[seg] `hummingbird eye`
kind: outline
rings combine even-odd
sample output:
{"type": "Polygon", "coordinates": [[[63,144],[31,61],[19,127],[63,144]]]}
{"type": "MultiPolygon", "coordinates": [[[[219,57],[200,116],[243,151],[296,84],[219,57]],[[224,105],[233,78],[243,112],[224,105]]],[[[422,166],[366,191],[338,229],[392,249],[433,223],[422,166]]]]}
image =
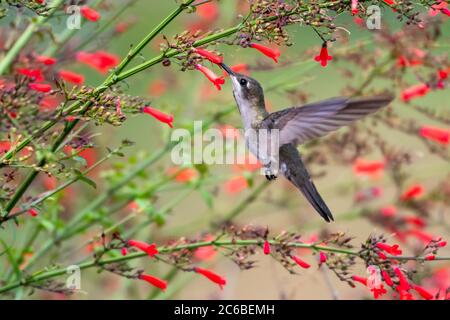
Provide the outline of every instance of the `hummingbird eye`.
{"type": "Polygon", "coordinates": [[[247,82],[247,80],[243,78],[241,78],[240,81],[241,86],[246,86],[247,82]]]}

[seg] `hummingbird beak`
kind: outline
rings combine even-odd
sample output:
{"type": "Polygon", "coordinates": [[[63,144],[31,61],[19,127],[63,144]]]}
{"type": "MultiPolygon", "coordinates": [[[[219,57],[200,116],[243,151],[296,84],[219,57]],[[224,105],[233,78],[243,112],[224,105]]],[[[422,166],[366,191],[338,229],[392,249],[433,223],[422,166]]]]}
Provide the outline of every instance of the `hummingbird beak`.
{"type": "Polygon", "coordinates": [[[220,64],[220,65],[229,75],[234,77],[235,76],[236,76],[235,72],[225,64],[223,63],[220,64]]]}

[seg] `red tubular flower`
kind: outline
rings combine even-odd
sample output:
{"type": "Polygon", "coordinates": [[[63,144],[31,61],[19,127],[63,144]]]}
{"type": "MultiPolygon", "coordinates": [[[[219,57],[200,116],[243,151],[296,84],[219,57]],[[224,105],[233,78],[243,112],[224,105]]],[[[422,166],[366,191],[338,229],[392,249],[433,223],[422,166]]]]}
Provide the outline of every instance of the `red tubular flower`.
{"type": "Polygon", "coordinates": [[[233,194],[238,193],[244,190],[248,187],[248,182],[246,178],[242,175],[238,175],[240,176],[233,177],[227,181],[225,183],[225,188],[228,193],[233,194]]]}
{"type": "Polygon", "coordinates": [[[408,188],[400,197],[400,198],[402,201],[406,201],[414,199],[419,197],[423,195],[425,191],[424,187],[423,186],[419,184],[415,184],[408,188]]]}
{"type": "Polygon", "coordinates": [[[423,258],[427,261],[431,261],[435,260],[435,255],[431,254],[428,255],[423,258]]]}
{"type": "Polygon", "coordinates": [[[419,84],[414,86],[413,86],[404,90],[401,94],[401,97],[404,102],[407,102],[415,98],[419,97],[424,96],[430,91],[430,87],[426,84],[419,84]]]}
{"type": "Polygon", "coordinates": [[[423,137],[427,139],[432,140],[439,143],[444,145],[448,145],[450,142],[450,130],[429,126],[422,126],[419,131],[419,134],[423,137]]]}
{"type": "Polygon", "coordinates": [[[409,282],[403,273],[398,267],[394,267],[394,272],[398,278],[399,280],[400,286],[399,284],[400,289],[407,291],[410,290],[411,286],[410,288],[409,282]]]}
{"type": "Polygon", "coordinates": [[[28,86],[30,89],[41,92],[46,93],[52,90],[51,85],[43,83],[29,83],[28,86]]]}
{"type": "Polygon", "coordinates": [[[106,73],[109,69],[114,68],[118,64],[120,60],[118,56],[109,53],[104,51],[99,51],[91,53],[81,51],[76,54],[76,60],[89,66],[93,68],[102,73],[106,73]]]}
{"type": "Polygon", "coordinates": [[[395,1],[393,0],[383,0],[386,4],[391,5],[395,5],[395,1]]]}
{"type": "MultiPolygon", "coordinates": [[[[237,65],[230,66],[230,69],[235,72],[238,73],[245,74],[243,75],[248,75],[249,73],[248,65],[246,64],[235,64],[237,65]]],[[[225,77],[228,77],[229,75],[228,73],[224,71],[223,73],[225,77]]]]}
{"type": "Polygon", "coordinates": [[[277,49],[273,49],[263,45],[256,43],[250,43],[250,47],[255,49],[257,50],[266,56],[274,60],[276,64],[279,61],[277,60],[280,55],[280,51],[277,49]]]}
{"type": "Polygon", "coordinates": [[[442,8],[441,11],[442,13],[450,17],[450,10],[447,8],[442,8]]]}
{"type": "Polygon", "coordinates": [[[391,217],[397,214],[397,208],[395,206],[389,205],[391,206],[386,206],[381,208],[380,211],[381,214],[385,217],[391,217]]]}
{"type": "Polygon", "coordinates": [[[379,174],[383,171],[385,167],[385,162],[383,161],[375,160],[373,161],[359,158],[358,157],[353,164],[353,171],[358,175],[370,175],[370,176],[379,174]]]}
{"type": "Polygon", "coordinates": [[[121,252],[122,256],[126,256],[127,254],[127,248],[125,247],[124,246],[121,250],[121,252]]]}
{"type": "Polygon", "coordinates": [[[433,300],[434,298],[434,296],[432,294],[422,287],[418,285],[413,285],[413,288],[423,299],[428,300],[433,300]]]}
{"type": "Polygon", "coordinates": [[[320,54],[315,57],[315,61],[320,62],[323,67],[326,67],[328,62],[332,60],[332,56],[328,55],[327,42],[324,42],[321,49],[320,54]]]}
{"type": "Polygon", "coordinates": [[[147,274],[140,274],[139,277],[139,279],[145,281],[150,284],[162,290],[163,291],[165,291],[167,287],[167,281],[165,281],[154,276],[147,274]]]}
{"type": "Polygon", "coordinates": [[[223,289],[223,286],[226,285],[226,279],[219,275],[209,270],[197,267],[195,267],[194,270],[197,273],[202,275],[207,278],[211,281],[219,285],[220,288],[223,289]]]}
{"type": "Polygon", "coordinates": [[[211,70],[202,65],[196,63],[195,68],[204,74],[208,79],[211,82],[215,85],[218,90],[221,90],[221,84],[222,86],[225,82],[224,78],[221,75],[220,77],[218,76],[211,70]]]}
{"type": "Polygon", "coordinates": [[[387,256],[382,252],[377,252],[377,256],[378,255],[380,259],[385,260],[387,259],[387,256]]]}
{"type": "Polygon", "coordinates": [[[381,273],[384,280],[387,285],[391,287],[393,286],[393,282],[390,276],[387,271],[383,270],[382,271],[381,273]]]}
{"type": "Polygon", "coordinates": [[[263,251],[265,255],[269,255],[271,253],[271,249],[269,241],[265,240],[263,246],[263,251]]]}
{"type": "Polygon", "coordinates": [[[372,292],[375,299],[377,299],[383,295],[387,293],[387,292],[383,285],[381,283],[379,287],[377,287],[371,288],[371,292],[372,292]]]}
{"type": "Polygon", "coordinates": [[[219,14],[219,8],[217,4],[213,2],[207,2],[197,7],[196,11],[195,11],[197,15],[201,16],[200,17],[208,22],[213,22],[218,18],[219,14]]]}
{"type": "Polygon", "coordinates": [[[325,263],[327,260],[327,255],[325,253],[321,251],[320,253],[319,251],[319,264],[325,263]]]}
{"type": "Polygon", "coordinates": [[[142,110],[143,112],[152,116],[158,120],[163,123],[165,123],[171,128],[173,128],[173,121],[174,117],[171,115],[169,115],[160,111],[149,106],[145,106],[142,110]]]}
{"type": "Polygon", "coordinates": [[[367,286],[367,281],[369,280],[365,277],[362,277],[354,275],[353,274],[352,279],[353,281],[358,282],[364,285],[365,286],[367,286]]]}
{"type": "Polygon", "coordinates": [[[44,79],[44,78],[40,69],[36,69],[20,68],[22,69],[18,69],[18,73],[19,73],[29,78],[34,81],[43,81],[44,79]]]}
{"type": "Polygon", "coordinates": [[[198,177],[198,171],[192,168],[187,168],[181,169],[177,167],[171,167],[173,168],[169,168],[168,173],[170,176],[174,175],[174,180],[177,182],[181,183],[185,183],[190,182],[194,180],[198,177]]]}
{"type": "Polygon", "coordinates": [[[36,209],[32,208],[28,210],[28,214],[33,217],[36,217],[38,215],[38,211],[36,209]]]}
{"type": "Polygon", "coordinates": [[[446,241],[441,241],[437,243],[437,246],[440,247],[444,247],[448,244],[447,243],[446,241]]]}
{"type": "Polygon", "coordinates": [[[358,0],[351,0],[351,11],[353,15],[357,14],[358,12],[358,0]]]}
{"type": "Polygon", "coordinates": [[[58,76],[64,80],[68,82],[72,83],[76,85],[81,85],[84,83],[85,79],[83,75],[71,71],[65,70],[61,70],[58,72],[58,76]]]}
{"type": "Polygon", "coordinates": [[[389,245],[384,243],[378,242],[376,245],[379,249],[384,251],[392,255],[397,256],[395,255],[400,255],[402,254],[402,250],[400,250],[398,245],[389,246],[391,245],[389,245]]]}
{"type": "Polygon", "coordinates": [[[150,257],[152,257],[158,253],[158,251],[156,247],[156,244],[148,244],[144,242],[136,240],[129,240],[128,243],[130,246],[135,247],[140,250],[147,253],[150,257]]]}
{"type": "Polygon", "coordinates": [[[11,143],[10,142],[5,140],[3,141],[0,140],[0,155],[4,153],[8,152],[11,147],[11,143]]]}
{"type": "Polygon", "coordinates": [[[83,6],[81,9],[81,14],[88,20],[94,22],[98,21],[101,17],[101,15],[95,10],[87,6],[83,6]]]}
{"type": "Polygon", "coordinates": [[[223,63],[223,57],[216,55],[211,52],[204,49],[198,48],[194,48],[194,52],[204,57],[214,64],[219,64],[223,63]]]}
{"type": "Polygon", "coordinates": [[[306,269],[310,268],[310,264],[309,264],[298,257],[296,256],[292,256],[292,258],[296,264],[305,269],[306,269]]]}
{"type": "Polygon", "coordinates": [[[41,56],[37,56],[36,59],[37,61],[46,65],[52,65],[56,63],[56,59],[51,57],[40,55],[41,56]]]}
{"type": "Polygon", "coordinates": [[[403,217],[403,221],[406,223],[416,226],[420,228],[422,228],[426,226],[426,222],[422,218],[414,216],[406,216],[408,217],[403,217]]]}

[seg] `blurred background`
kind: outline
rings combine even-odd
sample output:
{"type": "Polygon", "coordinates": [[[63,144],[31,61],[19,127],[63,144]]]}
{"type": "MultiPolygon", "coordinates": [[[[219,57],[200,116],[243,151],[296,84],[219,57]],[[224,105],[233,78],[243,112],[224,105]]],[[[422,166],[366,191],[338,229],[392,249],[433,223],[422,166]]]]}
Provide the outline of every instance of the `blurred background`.
{"type": "MultiPolygon", "coordinates": [[[[62,266],[91,256],[95,243],[77,248],[130,214],[138,212],[118,229],[122,232],[137,230],[133,238],[152,241],[160,244],[182,237],[207,237],[214,223],[238,210],[238,215],[233,221],[240,225],[249,224],[268,227],[272,237],[285,230],[302,234],[302,241],[314,241],[328,233],[343,232],[352,237],[357,250],[370,234],[386,234],[392,243],[401,243],[405,255],[412,254],[424,243],[413,237],[400,241],[392,232],[363,214],[397,203],[399,195],[388,168],[367,174],[356,174],[355,166],[312,158],[308,165],[318,189],[334,214],[335,222],[327,225],[300,194],[281,178],[257,190],[266,179],[257,173],[231,165],[215,165],[192,168],[169,183],[155,195],[119,210],[109,218],[94,224],[73,242],[62,247],[66,253],[48,261],[62,266]],[[157,223],[147,223],[148,211],[158,216],[157,223]],[[255,192],[257,199],[247,200],[255,192]],[[358,201],[367,196],[369,201],[358,201]],[[200,187],[195,183],[201,177],[200,187]]],[[[226,276],[228,283],[222,291],[205,279],[189,273],[173,271],[170,266],[145,259],[130,262],[153,274],[171,278],[169,287],[163,294],[145,284],[91,269],[82,271],[82,293],[77,293],[68,299],[213,299],[331,299],[336,295],[341,299],[369,298],[369,293],[361,286],[353,288],[338,280],[330,270],[317,270],[314,256],[300,251],[313,266],[307,270],[299,269],[297,275],[290,274],[275,260],[258,252],[256,267],[243,272],[220,252],[198,253],[199,264],[226,276]]],[[[246,49],[220,42],[207,48],[222,52],[227,65],[246,64],[248,73],[259,81],[265,89],[267,107],[271,111],[342,95],[365,82],[372,69],[349,60],[363,47],[364,57],[376,64],[387,50],[374,41],[378,33],[357,25],[350,13],[341,13],[335,23],[343,28],[335,32],[336,41],[330,44],[328,50],[334,58],[325,69],[312,58],[319,53],[322,42],[310,27],[296,25],[288,27],[293,46],[282,46],[278,65],[252,49],[246,49]]],[[[231,108],[235,105],[229,80],[219,92],[198,70],[181,72],[175,58],[169,67],[159,64],[126,80],[119,88],[127,94],[144,97],[155,108],[174,115],[174,128],[190,127],[193,121],[209,119],[215,113],[231,108]]],[[[172,131],[166,126],[143,114],[131,115],[121,127],[91,125],[89,132],[95,135],[95,147],[88,157],[99,158],[107,147],[114,148],[124,139],[133,141],[124,158],[114,158],[93,173],[92,178],[99,185],[95,191],[82,185],[74,185],[66,193],[61,210],[63,216],[68,216],[90,203],[120,172],[124,172],[164,146],[172,131]]],[[[420,183],[426,191],[436,189],[450,173],[447,148],[443,151],[447,158],[437,156],[418,138],[382,123],[372,124],[373,119],[368,119],[360,126],[365,135],[373,131],[395,148],[406,150],[412,155],[412,162],[405,168],[408,174],[404,187],[420,183]]],[[[83,50],[106,50],[121,57],[177,5],[175,1],[134,1],[111,29],[117,28],[120,21],[124,32],[104,33],[83,50]]],[[[187,29],[205,28],[212,30],[234,26],[239,22],[238,14],[247,12],[246,1],[227,1],[213,2],[205,9],[178,17],[163,33],[168,38],[187,29]]],[[[428,117],[400,99],[401,91],[417,82],[417,72],[406,73],[402,87],[396,87],[384,78],[376,79],[363,91],[363,95],[386,90],[393,91],[397,97],[392,106],[405,122],[412,120],[421,125],[449,127],[438,120],[428,117]]],[[[131,192],[160,180],[176,167],[171,161],[170,154],[166,154],[128,186],[131,192]]],[[[423,275],[431,288],[450,286],[450,264],[444,261],[426,264],[423,275]]],[[[424,232],[447,239],[450,233],[449,207],[441,204],[434,211],[424,232]]],[[[449,88],[435,91],[413,102],[433,110],[449,111],[449,88]]],[[[99,85],[105,76],[74,61],[65,61],[68,69],[86,75],[86,85],[99,85]]],[[[434,55],[447,55],[450,45],[450,23],[447,18],[443,25],[439,44],[426,50],[434,55]]],[[[382,32],[396,33],[404,24],[396,19],[396,14],[384,7],[382,11],[382,32]]],[[[160,36],[136,58],[137,63],[158,55],[164,39],[160,36]]],[[[226,126],[242,128],[237,109],[212,126],[219,128],[226,126]]],[[[89,36],[96,29],[96,24],[85,24],[68,47],[89,36]]],[[[28,224],[9,236],[21,244],[32,226],[28,224]]],[[[368,161],[383,161],[383,156],[377,148],[372,148],[362,156],[368,161]]],[[[59,294],[37,292],[30,298],[61,299],[59,294]]],[[[399,206],[397,215],[413,215],[413,209],[399,206]]],[[[351,273],[366,275],[365,266],[357,265],[351,273]]],[[[299,147],[305,154],[311,154],[314,145],[299,147]]],[[[219,67],[204,63],[218,74],[222,72],[219,67]]],[[[33,49],[38,52],[45,46],[35,42],[33,49]]],[[[105,16],[113,14],[116,3],[111,5],[105,16]]],[[[450,253],[445,247],[439,254],[444,256],[450,253]]]]}

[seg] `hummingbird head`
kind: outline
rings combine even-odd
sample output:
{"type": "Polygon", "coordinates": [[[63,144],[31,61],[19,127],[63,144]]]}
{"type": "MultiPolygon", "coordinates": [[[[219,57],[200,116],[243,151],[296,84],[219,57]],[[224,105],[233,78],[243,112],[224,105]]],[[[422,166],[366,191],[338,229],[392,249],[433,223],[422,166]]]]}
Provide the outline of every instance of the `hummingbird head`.
{"type": "Polygon", "coordinates": [[[262,88],[258,81],[248,76],[236,73],[230,68],[226,65],[222,63],[221,65],[224,70],[228,73],[232,81],[233,90],[233,94],[235,98],[236,102],[240,108],[250,107],[255,108],[261,108],[265,110],[264,93],[262,88]]]}

